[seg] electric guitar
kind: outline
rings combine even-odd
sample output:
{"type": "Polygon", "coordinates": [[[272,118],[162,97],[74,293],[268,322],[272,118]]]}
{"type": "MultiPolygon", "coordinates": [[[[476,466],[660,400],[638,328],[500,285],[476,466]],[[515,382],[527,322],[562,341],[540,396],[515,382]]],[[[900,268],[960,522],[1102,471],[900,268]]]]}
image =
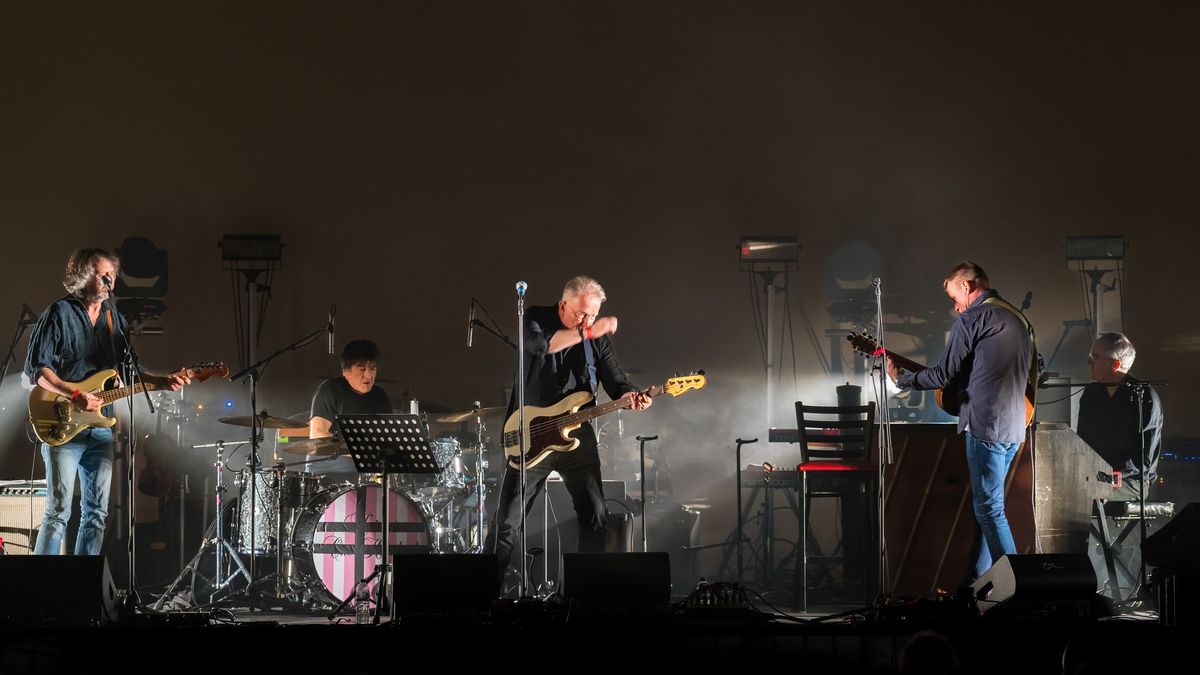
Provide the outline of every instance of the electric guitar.
{"type": "MultiPolygon", "coordinates": [[[[96,427],[108,428],[116,425],[116,418],[107,416],[100,411],[77,410],[70,399],[38,385],[30,392],[28,404],[29,418],[38,439],[52,446],[60,446],[68,442],[85,429],[96,427]]],[[[96,373],[80,382],[65,382],[67,387],[98,396],[108,405],[128,396],[140,393],[145,389],[151,391],[165,387],[154,384],[138,384],[109,389],[104,388],[119,375],[116,370],[108,369],[96,373]]],[[[195,381],[203,381],[213,376],[226,377],[229,371],[222,363],[203,363],[177,371],[170,375],[183,375],[195,381]]]]}
{"type": "MultiPolygon", "coordinates": [[[[581,441],[567,434],[577,429],[585,422],[619,410],[632,408],[632,399],[623,397],[580,411],[580,407],[591,401],[594,397],[589,391],[579,391],[571,394],[549,407],[524,406],[524,414],[526,426],[525,437],[526,441],[525,466],[531,468],[550,456],[552,452],[568,452],[577,448],[581,441]]],[[[672,377],[662,386],[654,386],[641,392],[652,397],[662,393],[677,397],[690,390],[703,388],[706,383],[704,371],[700,370],[688,375],[672,377]]],[[[504,425],[503,436],[504,451],[509,465],[515,469],[520,467],[520,455],[519,410],[513,412],[504,425]]]]}
{"type": "MultiPolygon", "coordinates": [[[[934,390],[935,399],[939,407],[948,414],[957,417],[961,411],[965,389],[964,382],[952,381],[946,388],[934,390]]],[[[846,337],[854,350],[866,356],[876,356],[880,347],[873,337],[852,332],[846,337]]],[[[912,372],[919,372],[929,368],[889,350],[884,350],[887,356],[899,367],[912,372]]],[[[1028,427],[1032,421],[1035,409],[1034,403],[1036,382],[1027,383],[1025,394],[1025,423],[1028,427]]]]}

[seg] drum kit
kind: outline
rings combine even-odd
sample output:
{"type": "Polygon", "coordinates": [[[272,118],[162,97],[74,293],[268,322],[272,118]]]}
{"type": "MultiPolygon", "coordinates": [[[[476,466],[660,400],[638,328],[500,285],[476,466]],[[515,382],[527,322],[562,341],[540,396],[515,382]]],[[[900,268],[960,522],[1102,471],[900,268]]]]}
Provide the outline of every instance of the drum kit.
{"type": "MultiPolygon", "coordinates": [[[[246,577],[243,592],[256,599],[272,595],[282,602],[316,611],[337,609],[380,560],[381,518],[386,493],[390,552],[465,553],[482,551],[485,531],[483,505],[487,488],[486,418],[505,412],[503,407],[481,408],[477,403],[474,409],[423,417],[427,423],[456,424],[473,422],[471,433],[441,433],[428,443],[439,471],[433,474],[389,474],[386,490],[378,474],[360,474],[357,480],[335,481],[330,475],[288,469],[293,465],[308,469],[319,465],[312,460],[336,459],[349,453],[345,442],[339,437],[289,439],[277,447],[289,454],[303,456],[306,461],[234,470],[235,498],[224,501],[225,443],[208,443],[190,446],[217,448],[217,516],[205,536],[201,549],[165,592],[164,598],[174,597],[190,573],[194,585],[198,566],[205,553],[215,551],[218,567],[212,582],[212,602],[232,600],[237,575],[246,577]],[[275,558],[275,571],[255,579],[253,560],[275,558]],[[223,574],[221,560],[229,560],[223,574]]],[[[219,418],[220,423],[298,435],[305,422],[263,415],[219,418]]]]}

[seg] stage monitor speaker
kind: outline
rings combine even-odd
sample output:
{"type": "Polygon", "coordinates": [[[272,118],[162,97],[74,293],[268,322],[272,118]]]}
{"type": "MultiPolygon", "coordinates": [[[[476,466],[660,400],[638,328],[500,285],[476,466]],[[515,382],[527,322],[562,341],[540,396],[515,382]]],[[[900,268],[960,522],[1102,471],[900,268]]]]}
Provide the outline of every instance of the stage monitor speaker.
{"type": "Polygon", "coordinates": [[[397,614],[434,614],[468,612],[484,610],[499,597],[498,561],[495,554],[440,554],[436,555],[393,555],[393,605],[397,614]]]}
{"type": "Polygon", "coordinates": [[[12,491],[0,491],[0,538],[3,542],[3,555],[31,555],[33,545],[39,532],[45,504],[45,491],[43,489],[32,494],[27,491],[23,494],[12,491]],[[31,542],[30,534],[32,530],[33,537],[31,542]]]}
{"type": "Polygon", "coordinates": [[[24,556],[0,556],[0,621],[21,624],[74,625],[88,625],[118,619],[116,591],[105,556],[28,555],[24,556]]]}
{"type": "Polygon", "coordinates": [[[1143,558],[1146,565],[1174,570],[1200,570],[1200,503],[1190,503],[1185,507],[1170,521],[1153,534],[1147,537],[1142,548],[1143,558]]]}
{"type": "Polygon", "coordinates": [[[603,606],[645,607],[669,602],[671,595],[670,560],[666,552],[643,553],[567,553],[563,555],[563,592],[566,597],[577,600],[590,607],[603,606]]]}
{"type": "Polygon", "coordinates": [[[971,585],[972,594],[982,614],[1003,605],[1028,607],[1036,606],[1080,604],[1088,607],[1094,599],[1097,584],[1095,573],[1087,554],[1031,554],[1027,555],[1005,555],[971,585]]]}

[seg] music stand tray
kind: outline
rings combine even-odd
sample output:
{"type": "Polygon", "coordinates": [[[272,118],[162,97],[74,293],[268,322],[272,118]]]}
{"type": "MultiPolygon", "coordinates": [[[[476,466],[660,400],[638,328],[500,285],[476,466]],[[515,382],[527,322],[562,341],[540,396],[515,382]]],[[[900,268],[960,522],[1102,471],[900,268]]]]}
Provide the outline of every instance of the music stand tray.
{"type": "MultiPolygon", "coordinates": [[[[383,600],[389,597],[387,587],[390,550],[389,552],[388,475],[394,473],[432,474],[441,471],[430,445],[423,422],[417,414],[374,414],[338,415],[336,421],[357,469],[361,473],[382,473],[383,507],[383,552],[382,561],[366,582],[378,574],[380,579],[376,587],[376,604],[373,622],[378,624],[383,600]]],[[[339,611],[354,597],[352,593],[334,613],[339,611]]]]}

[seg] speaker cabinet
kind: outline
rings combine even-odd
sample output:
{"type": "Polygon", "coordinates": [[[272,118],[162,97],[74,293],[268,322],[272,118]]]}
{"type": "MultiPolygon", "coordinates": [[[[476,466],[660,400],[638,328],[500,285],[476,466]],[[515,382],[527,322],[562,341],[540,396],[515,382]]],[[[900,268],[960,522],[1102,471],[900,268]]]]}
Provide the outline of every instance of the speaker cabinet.
{"type": "Polygon", "coordinates": [[[1096,592],[1096,576],[1090,560],[1086,554],[1030,554],[1030,555],[1003,555],[988,571],[971,585],[972,594],[982,614],[1002,606],[1029,609],[1035,608],[1060,607],[1090,608],[1096,592]]]}
{"type": "Polygon", "coordinates": [[[45,502],[45,489],[30,494],[0,494],[0,537],[3,541],[3,554],[8,555],[30,555],[43,517],[45,502]]]}
{"type": "Polygon", "coordinates": [[[563,555],[563,594],[567,597],[581,602],[587,607],[615,606],[631,608],[644,608],[669,602],[671,595],[670,560],[666,552],[644,553],[567,553],[563,555]]]}
{"type": "Polygon", "coordinates": [[[399,614],[434,614],[485,610],[499,595],[498,561],[495,554],[441,554],[437,555],[393,555],[393,580],[392,595],[395,612],[399,614]]]}
{"type": "Polygon", "coordinates": [[[105,556],[28,555],[24,556],[0,556],[0,621],[28,624],[67,625],[86,625],[118,619],[116,591],[105,556]]]}
{"type": "Polygon", "coordinates": [[[1150,566],[1181,570],[1200,571],[1200,503],[1190,503],[1169,522],[1152,535],[1148,536],[1142,548],[1144,562],[1150,566]]]}

